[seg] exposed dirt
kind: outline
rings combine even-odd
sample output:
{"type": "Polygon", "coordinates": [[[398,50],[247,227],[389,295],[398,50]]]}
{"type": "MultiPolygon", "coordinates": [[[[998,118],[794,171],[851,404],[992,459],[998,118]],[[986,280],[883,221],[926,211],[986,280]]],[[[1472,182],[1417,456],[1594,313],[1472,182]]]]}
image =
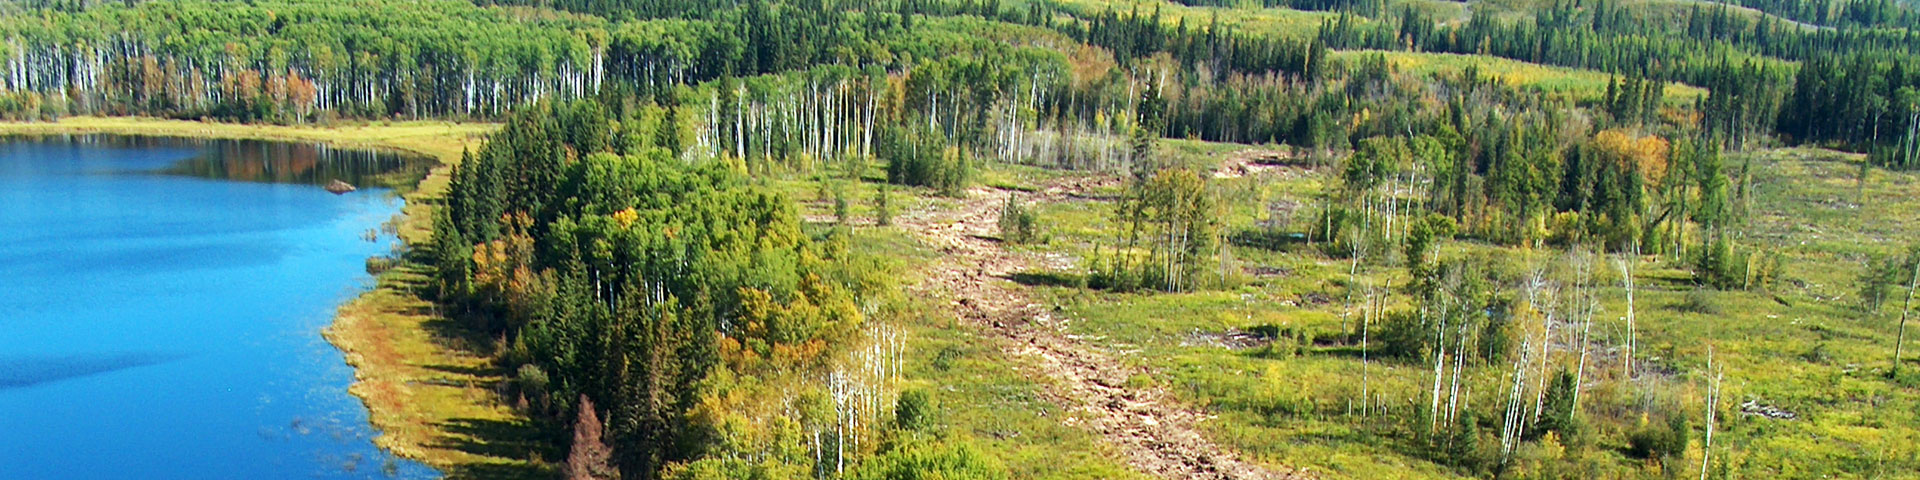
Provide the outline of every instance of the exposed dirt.
{"type": "Polygon", "coordinates": [[[1245,350],[1267,346],[1274,340],[1255,333],[1235,329],[1221,332],[1216,332],[1195,330],[1189,333],[1183,344],[1189,346],[1203,346],[1224,348],[1232,350],[1245,350]]]}
{"type": "Polygon", "coordinates": [[[1284,178],[1309,172],[1314,168],[1303,159],[1288,151],[1269,149],[1244,149],[1227,156],[1220,166],[1213,173],[1214,178],[1220,179],[1253,176],[1270,173],[1278,173],[1284,178]]]}
{"type": "Polygon", "coordinates": [[[950,300],[962,319],[998,341],[1003,351],[1021,362],[1028,375],[1055,380],[1048,391],[1052,401],[1074,412],[1067,422],[1084,422],[1119,451],[1136,470],[1167,479],[1269,479],[1308,478],[1302,473],[1254,464],[1202,437],[1197,427],[1208,415],[1178,403],[1161,389],[1129,386],[1128,378],[1149,372],[1123,363],[1084,338],[1067,334],[1064,319],[1055,318],[1052,309],[1035,301],[1027,288],[1006,279],[1009,275],[1060,261],[1056,258],[1008,251],[992,238],[998,236],[998,217],[1008,195],[1020,194],[1026,202],[1043,203],[1081,197],[1093,189],[1118,183],[1117,177],[1065,179],[1044,185],[1036,194],[975,187],[956,207],[913,210],[895,219],[897,225],[943,253],[941,260],[926,266],[926,280],[915,287],[916,292],[950,300]]]}

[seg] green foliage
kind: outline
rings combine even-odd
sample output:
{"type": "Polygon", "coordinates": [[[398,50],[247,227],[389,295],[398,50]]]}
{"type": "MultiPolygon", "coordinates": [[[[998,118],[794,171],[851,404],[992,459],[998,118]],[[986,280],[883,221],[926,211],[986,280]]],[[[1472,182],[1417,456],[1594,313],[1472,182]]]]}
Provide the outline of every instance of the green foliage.
{"type": "Polygon", "coordinates": [[[1036,215],[1024,205],[1020,203],[1016,197],[1010,195],[1001,210],[998,222],[1001,239],[1006,242],[1016,244],[1025,244],[1039,241],[1041,237],[1036,215]]]}
{"type": "Polygon", "coordinates": [[[847,478],[858,480],[997,480],[1009,478],[1006,469],[998,460],[983,454],[970,444],[962,442],[933,443],[929,442],[910,442],[895,447],[863,462],[847,478]]]}
{"type": "MultiPolygon", "coordinates": [[[[816,364],[828,345],[865,320],[854,298],[884,286],[838,264],[846,249],[832,241],[816,243],[800,231],[798,214],[789,200],[753,185],[725,163],[690,164],[667,156],[666,149],[643,149],[627,156],[610,153],[618,134],[650,139],[652,131],[610,131],[611,115],[591,101],[533,107],[517,115],[478,153],[456,168],[446,216],[439,224],[439,284],[471,288],[443,288],[442,303],[479,329],[512,339],[514,354],[501,357],[521,374],[518,384],[540,408],[532,413],[564,418],[578,407],[562,400],[584,396],[607,399],[607,431],[615,459],[626,476],[649,476],[676,462],[699,460],[709,429],[726,428],[731,417],[696,413],[715,391],[714,375],[749,375],[816,364]],[[475,242],[467,261],[457,259],[460,238],[475,242]]],[[[687,472],[748,467],[721,463],[687,472]]]]}
{"type": "Polygon", "coordinates": [[[927,431],[938,425],[935,417],[937,409],[930,394],[924,390],[916,389],[910,389],[901,392],[896,402],[894,413],[895,426],[901,430],[912,431],[927,431]]]}
{"type": "Polygon", "coordinates": [[[1477,475],[1488,468],[1488,455],[1480,446],[1480,428],[1477,422],[1477,415],[1470,409],[1463,409],[1456,417],[1456,422],[1451,429],[1451,433],[1443,450],[1447,463],[1472,475],[1477,475]]]}
{"type": "Polygon", "coordinates": [[[880,226],[890,226],[892,223],[893,209],[891,197],[891,186],[883,185],[876,189],[874,205],[876,224],[880,226]]]}
{"type": "Polygon", "coordinates": [[[1169,168],[1145,177],[1135,177],[1119,207],[1118,219],[1128,225],[1122,248],[1110,256],[1099,258],[1100,263],[1088,280],[1089,286],[1122,291],[1147,288],[1169,291],[1189,290],[1204,287],[1204,271],[1217,252],[1220,233],[1215,201],[1206,180],[1190,170],[1169,168]],[[1143,256],[1137,249],[1146,248],[1143,256]]]}
{"type": "Polygon", "coordinates": [[[1406,239],[1405,250],[1406,261],[1410,275],[1417,278],[1425,275],[1429,256],[1435,243],[1449,238],[1455,233],[1456,225],[1452,218],[1434,213],[1413,222],[1406,239]]]}
{"type": "Polygon", "coordinates": [[[1578,436],[1579,418],[1574,409],[1575,390],[1577,386],[1574,372],[1562,369],[1554,374],[1543,401],[1541,414],[1528,433],[1529,437],[1536,438],[1549,432],[1556,432],[1563,438],[1578,436]]]}
{"type": "Polygon", "coordinates": [[[1779,258],[1777,254],[1756,249],[1736,248],[1734,241],[1723,234],[1714,236],[1692,254],[1696,280],[1703,285],[1723,290],[1766,288],[1778,278],[1779,258]]]}
{"type": "Polygon", "coordinates": [[[887,176],[889,182],[901,185],[929,187],[948,195],[959,195],[967,189],[974,175],[972,163],[959,147],[949,145],[944,135],[936,131],[926,131],[917,128],[900,126],[889,126],[879,131],[877,150],[879,157],[887,162],[887,176]]]}
{"type": "Polygon", "coordinates": [[[1628,454],[1638,458],[1659,460],[1663,462],[1671,462],[1682,458],[1692,435],[1684,415],[1675,413],[1667,415],[1664,424],[1643,423],[1628,434],[1628,454]]]}
{"type": "Polygon", "coordinates": [[[1681,301],[1669,307],[1676,311],[1706,315],[1717,315],[1721,313],[1721,308],[1714,300],[1711,293],[1702,289],[1694,289],[1686,292],[1681,301]]]}
{"type": "Polygon", "coordinates": [[[1435,326],[1426,325],[1415,311],[1397,310],[1387,313],[1378,328],[1371,333],[1379,346],[1372,352],[1384,358],[1395,359],[1417,364],[1430,357],[1432,344],[1436,339],[1434,333],[1435,326]]]}
{"type": "Polygon", "coordinates": [[[1862,308],[1869,312],[1878,312],[1890,298],[1895,298],[1909,287],[1916,267],[1920,265],[1920,243],[1908,246],[1905,258],[1898,256],[1878,256],[1870,260],[1856,281],[1862,308]]]}
{"type": "Polygon", "coordinates": [[[851,205],[845,194],[844,189],[840,188],[835,188],[833,192],[833,209],[836,223],[843,226],[851,224],[851,205]]]}
{"type": "Polygon", "coordinates": [[[547,373],[537,365],[531,364],[523,364],[516,372],[514,378],[514,386],[520,397],[532,408],[541,409],[535,411],[545,411],[552,403],[549,397],[551,383],[547,373]]]}

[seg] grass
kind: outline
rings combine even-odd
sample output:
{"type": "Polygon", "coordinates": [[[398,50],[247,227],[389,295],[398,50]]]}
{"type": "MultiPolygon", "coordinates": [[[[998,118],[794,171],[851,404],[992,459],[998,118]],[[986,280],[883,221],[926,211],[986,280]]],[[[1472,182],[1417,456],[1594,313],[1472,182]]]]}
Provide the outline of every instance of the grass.
{"type": "MultiPolygon", "coordinates": [[[[356,381],[348,390],[366,403],[372,424],[381,431],[374,443],[401,456],[427,463],[454,478],[551,478],[557,473],[551,463],[560,460],[560,452],[552,451],[548,427],[532,423],[502,402],[494,387],[504,376],[478,346],[487,344],[435,315],[433,306],[415,293],[427,275],[417,267],[405,264],[377,275],[377,286],[343,306],[325,336],[343,351],[355,369],[356,381]]],[[[440,162],[415,188],[405,189],[406,207],[398,223],[400,238],[413,245],[429,239],[432,201],[446,190],[450,165],[457,163],[463,150],[475,147],[495,125],[436,122],[385,122],[324,127],[249,125],[140,118],[73,117],[46,123],[0,123],[0,135],[101,134],[315,142],[344,147],[392,150],[428,157],[440,162]]]]}
{"type": "MultiPolygon", "coordinates": [[[[1751,171],[1752,193],[1745,203],[1742,242],[1780,252],[1785,278],[1775,286],[1747,291],[1696,291],[1684,260],[1650,257],[1638,267],[1638,362],[1653,369],[1628,384],[1615,353],[1601,348],[1590,365],[1583,409],[1594,434],[1583,446],[1566,449],[1591,478],[1641,478],[1662,475],[1627,455],[1626,434],[1636,426],[1641,405],[1673,403],[1689,418],[1692,440],[1684,457],[1671,463],[1683,472],[1700,467],[1707,348],[1726,375],[1712,455],[1727,462],[1732,478],[1779,477],[1873,478],[1920,470],[1920,380],[1920,362],[1912,362],[1899,379],[1887,378],[1899,307],[1871,315],[1857,309],[1853,282],[1867,256],[1900,250],[1920,224],[1920,174],[1872,170],[1858,183],[1859,157],[1812,149],[1784,149],[1729,156],[1729,172],[1751,171]],[[1789,421],[1743,415],[1738,406],[1747,400],[1795,412],[1800,418],[1789,421]]],[[[1234,247],[1235,262],[1271,273],[1241,276],[1228,289],[1176,294],[1117,294],[1037,281],[1040,296],[1063,308],[1072,333],[1102,339],[1113,353],[1155,373],[1148,380],[1218,417],[1204,426],[1215,440],[1261,460],[1307,468],[1328,478],[1459,478],[1473,475],[1442,466],[1413,451],[1402,419],[1428,388],[1432,365],[1373,360],[1363,375],[1357,345],[1276,342],[1274,348],[1232,349],[1207,340],[1211,334],[1269,324],[1313,338],[1351,330],[1360,317],[1344,315],[1348,264],[1297,244],[1277,251],[1234,247]],[[1383,398],[1391,413],[1364,417],[1353,406],[1363,388],[1383,398]]],[[[1027,247],[1086,259],[1094,245],[1116,242],[1112,204],[1104,199],[1078,199],[1036,207],[1051,243],[1027,247]]],[[[1327,180],[1325,174],[1296,169],[1284,177],[1219,179],[1214,186],[1226,199],[1226,229],[1251,228],[1270,200],[1289,199],[1308,205],[1327,180]]],[[[1443,245],[1443,257],[1485,256],[1508,276],[1557,259],[1561,253],[1459,241],[1443,245]]],[[[1599,271],[1601,308],[1593,329],[1597,345],[1612,348],[1625,338],[1625,295],[1614,269],[1599,271]]],[[[1505,366],[1470,367],[1463,382],[1471,390],[1471,407],[1499,429],[1497,403],[1511,379],[1505,366]]],[[[1195,166],[1244,147],[1167,141],[1167,151],[1195,166]]],[[[1389,263],[1364,266],[1358,278],[1395,289],[1406,281],[1403,267],[1389,263]]],[[[1407,296],[1396,289],[1389,303],[1404,308],[1407,296]]],[[[1572,351],[1561,349],[1555,362],[1568,361],[1572,351]]]]}
{"type": "MultiPolygon", "coordinates": [[[[1566,95],[1578,101],[1597,102],[1604,98],[1610,76],[1600,71],[1544,65],[1485,55],[1364,50],[1360,51],[1341,51],[1334,53],[1333,58],[1353,64],[1364,58],[1377,55],[1383,56],[1396,70],[1421,78],[1429,77],[1438,72],[1456,73],[1470,66],[1477,66],[1482,75],[1491,76],[1512,87],[1532,89],[1550,94],[1566,95]]],[[[1706,89],[1672,82],[1665,91],[1665,102],[1671,105],[1688,105],[1707,94],[1706,89]]]]}
{"type": "MultiPolygon", "coordinates": [[[[1204,29],[1217,17],[1221,25],[1241,32],[1302,41],[1310,40],[1313,34],[1323,21],[1338,18],[1339,13],[1278,8],[1190,6],[1168,1],[1148,0],[1060,0],[1061,5],[1078,10],[1088,17],[1100,15],[1109,9],[1122,16],[1137,9],[1140,15],[1151,15],[1158,7],[1163,22],[1169,25],[1177,24],[1183,20],[1190,30],[1204,29]]],[[[1368,21],[1356,16],[1355,21],[1368,21]]]]}
{"type": "MultiPolygon", "coordinates": [[[[937,299],[903,295],[882,311],[908,334],[901,389],[923,389],[934,399],[937,425],[944,435],[963,438],[1007,467],[1012,479],[1133,479],[1145,477],[1127,467],[1123,459],[1084,424],[1045,395],[1051,379],[1023,370],[1023,366],[996,346],[996,340],[958,320],[950,306],[937,299]]],[[[903,288],[920,281],[917,267],[938,261],[940,254],[898,227],[874,226],[875,198],[885,173],[876,165],[862,175],[863,180],[833,179],[803,178],[788,172],[763,176],[771,188],[795,200],[810,229],[823,229],[836,220],[833,192],[837,190],[847,200],[852,244],[857,254],[880,258],[903,288]]],[[[1063,173],[1030,167],[997,165],[981,170],[975,184],[1014,189],[1032,189],[1038,179],[1063,173]]],[[[921,209],[950,208],[956,201],[930,189],[894,186],[889,195],[894,216],[921,209]]]]}
{"type": "MultiPolygon", "coordinates": [[[[936,401],[943,426],[954,434],[971,438],[982,452],[1006,464],[1012,479],[1140,479],[1147,478],[1127,467],[1117,452],[1087,428],[1091,426],[1076,419],[1077,412],[1063,408],[1047,396],[1049,378],[1023,370],[1023,366],[997,347],[995,341],[973,327],[959,323],[949,308],[930,299],[911,300],[909,311],[915,313],[905,322],[910,340],[906,356],[906,387],[926,389],[936,401]]],[[[911,240],[902,238],[890,255],[912,250],[915,256],[932,261],[932,254],[911,240]]]]}

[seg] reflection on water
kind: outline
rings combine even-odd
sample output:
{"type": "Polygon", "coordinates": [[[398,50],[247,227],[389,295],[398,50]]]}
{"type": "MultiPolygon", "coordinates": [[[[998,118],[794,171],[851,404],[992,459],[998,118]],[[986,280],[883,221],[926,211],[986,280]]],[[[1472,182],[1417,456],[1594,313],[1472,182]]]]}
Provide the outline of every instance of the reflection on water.
{"type": "Polygon", "coordinates": [[[316,144],[224,140],[208,142],[202,147],[204,154],[180,162],[166,169],[165,173],[223,180],[321,185],[339,179],[355,186],[387,186],[424,175],[428,164],[395,154],[363,150],[336,149],[316,144]]]}
{"type": "Polygon", "coordinates": [[[84,355],[71,355],[43,358],[0,358],[0,390],[36,385],[43,383],[162,363],[179,358],[179,356],[153,353],[123,353],[119,354],[84,355]]]}
{"type": "Polygon", "coordinates": [[[214,140],[161,137],[136,137],[101,135],[57,135],[31,138],[37,140],[63,140],[75,145],[127,149],[150,149],[165,148],[194,150],[200,153],[155,172],[165,174],[233,181],[324,185],[336,179],[360,187],[395,187],[423,177],[430,166],[428,162],[415,156],[371,150],[333,148],[322,144],[277,142],[254,140],[214,140]]]}

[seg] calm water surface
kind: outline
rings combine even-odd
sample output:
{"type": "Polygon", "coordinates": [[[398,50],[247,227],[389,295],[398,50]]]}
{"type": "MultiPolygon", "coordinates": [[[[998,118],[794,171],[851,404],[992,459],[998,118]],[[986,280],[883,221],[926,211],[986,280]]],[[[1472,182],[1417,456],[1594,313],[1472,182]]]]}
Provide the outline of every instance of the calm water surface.
{"type": "Polygon", "coordinates": [[[401,202],[385,189],[369,188],[337,197],[318,186],[336,177],[361,186],[420,168],[395,156],[278,143],[96,137],[0,139],[0,478],[416,478],[436,476],[431,469],[378,450],[363,405],[346,391],[353,371],[320,335],[336,307],[370,285],[364,259],[390,251],[390,235],[371,242],[365,236],[398,211],[401,202]]]}

